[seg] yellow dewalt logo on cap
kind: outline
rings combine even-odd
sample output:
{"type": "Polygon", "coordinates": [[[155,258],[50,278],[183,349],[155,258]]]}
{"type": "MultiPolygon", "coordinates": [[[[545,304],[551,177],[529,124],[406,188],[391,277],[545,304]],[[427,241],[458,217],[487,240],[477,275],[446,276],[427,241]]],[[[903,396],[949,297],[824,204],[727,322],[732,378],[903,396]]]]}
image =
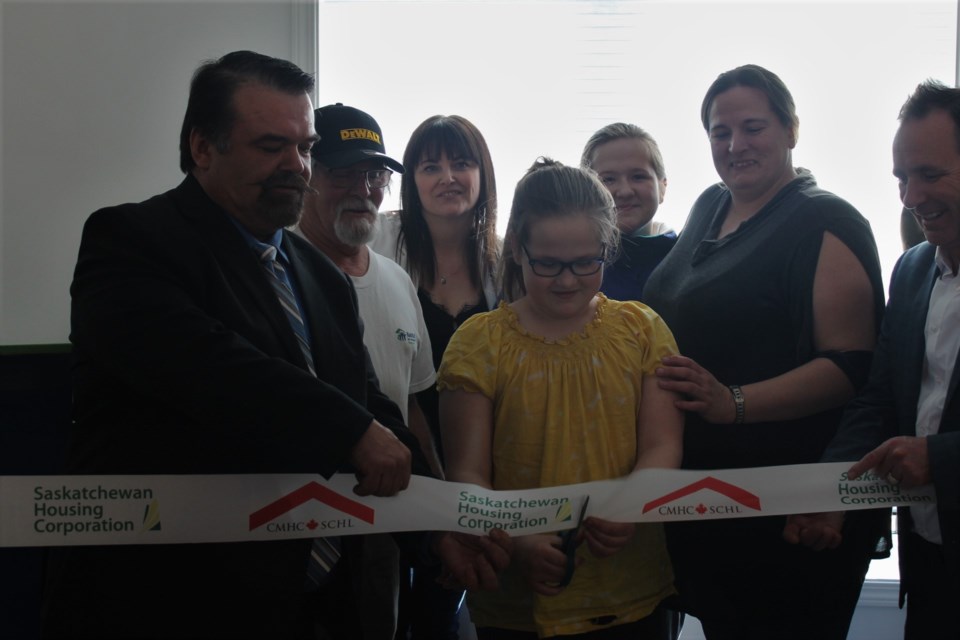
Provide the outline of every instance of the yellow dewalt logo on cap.
{"type": "Polygon", "coordinates": [[[376,132],[363,128],[352,128],[350,129],[341,129],[340,134],[341,140],[356,139],[367,139],[375,142],[381,144],[380,136],[376,132]]]}

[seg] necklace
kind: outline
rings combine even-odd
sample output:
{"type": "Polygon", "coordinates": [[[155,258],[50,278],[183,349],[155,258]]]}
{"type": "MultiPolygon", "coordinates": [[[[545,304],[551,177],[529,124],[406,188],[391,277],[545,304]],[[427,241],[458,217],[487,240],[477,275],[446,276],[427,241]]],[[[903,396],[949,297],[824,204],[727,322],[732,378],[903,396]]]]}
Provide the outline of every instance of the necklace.
{"type": "Polygon", "coordinates": [[[459,268],[449,273],[445,276],[438,272],[437,276],[441,285],[446,285],[449,277],[451,278],[457,275],[463,271],[464,267],[462,264],[459,268]]]}

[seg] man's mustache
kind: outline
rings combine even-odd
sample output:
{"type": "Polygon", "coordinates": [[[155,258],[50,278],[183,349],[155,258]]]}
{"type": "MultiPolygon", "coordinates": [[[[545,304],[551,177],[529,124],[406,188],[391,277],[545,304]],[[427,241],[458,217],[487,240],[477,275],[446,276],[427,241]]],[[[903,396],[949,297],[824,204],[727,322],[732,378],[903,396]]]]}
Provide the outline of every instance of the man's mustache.
{"type": "Polygon", "coordinates": [[[278,173],[269,177],[259,184],[263,189],[282,188],[292,188],[298,190],[302,193],[308,193],[316,195],[318,192],[312,187],[307,182],[302,176],[292,173],[278,173]]]}
{"type": "Polygon", "coordinates": [[[370,213],[375,216],[378,214],[378,207],[370,200],[357,197],[350,197],[338,203],[337,212],[338,215],[348,210],[358,210],[365,209],[370,213]]]}

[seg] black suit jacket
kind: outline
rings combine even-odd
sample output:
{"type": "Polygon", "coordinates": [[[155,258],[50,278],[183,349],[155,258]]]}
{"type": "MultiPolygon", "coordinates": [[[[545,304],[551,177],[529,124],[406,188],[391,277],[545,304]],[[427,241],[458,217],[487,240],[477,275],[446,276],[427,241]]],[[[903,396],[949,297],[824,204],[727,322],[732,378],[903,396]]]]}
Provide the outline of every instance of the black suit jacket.
{"type": "MultiPolygon", "coordinates": [[[[825,452],[824,461],[850,461],[858,459],[887,439],[899,435],[916,436],[917,408],[925,349],[925,325],[931,291],[939,274],[935,261],[935,247],[925,242],[905,252],[894,269],[887,309],[883,321],[868,385],[848,407],[837,435],[825,452]]],[[[935,488],[945,556],[955,569],[960,569],[960,400],[957,393],[959,363],[954,368],[938,434],[927,438],[933,484],[935,488]]],[[[910,531],[909,509],[899,508],[899,531],[910,531]]],[[[911,558],[900,549],[901,576],[909,576],[911,558]]]]}
{"type": "MultiPolygon", "coordinates": [[[[258,260],[226,213],[210,200],[195,179],[189,176],[178,188],[147,201],[99,210],[85,224],[72,289],[71,339],[74,350],[75,437],[68,464],[70,474],[332,473],[347,469],[350,451],[374,418],[389,427],[416,453],[420,451],[402,423],[400,411],[379,389],[362,340],[355,293],[349,279],[321,253],[298,236],[284,232],[283,245],[297,279],[311,334],[316,377],[310,374],[291,327],[258,260]]],[[[47,636],[144,637],[293,637],[303,631],[300,608],[310,541],[262,543],[65,548],[50,551],[44,623],[47,636]]],[[[427,470],[421,456],[415,455],[417,471],[427,470]]]]}

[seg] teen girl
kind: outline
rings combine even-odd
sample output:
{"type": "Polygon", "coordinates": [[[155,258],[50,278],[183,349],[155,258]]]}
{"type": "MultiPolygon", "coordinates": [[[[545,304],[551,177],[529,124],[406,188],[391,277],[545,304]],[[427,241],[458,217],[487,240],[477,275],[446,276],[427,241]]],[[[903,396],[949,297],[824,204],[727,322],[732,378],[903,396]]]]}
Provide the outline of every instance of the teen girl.
{"type": "MultiPolygon", "coordinates": [[[[653,373],[663,356],[677,352],[673,336],[657,314],[641,303],[612,301],[599,292],[604,265],[616,255],[618,242],[616,208],[611,196],[593,172],[540,158],[517,185],[506,236],[502,272],[505,299],[496,310],[472,317],[452,336],[439,372],[440,406],[448,479],[503,490],[535,488],[615,478],[644,467],[679,467],[683,419],[672,394],[659,388],[653,373]]],[[[515,539],[511,565],[501,577],[501,590],[468,595],[468,606],[480,640],[507,638],[666,638],[668,623],[660,602],[674,592],[672,571],[660,525],[618,523],[587,517],[583,524],[576,568],[569,586],[561,587],[566,561],[558,534],[529,535],[515,539]]]]}

